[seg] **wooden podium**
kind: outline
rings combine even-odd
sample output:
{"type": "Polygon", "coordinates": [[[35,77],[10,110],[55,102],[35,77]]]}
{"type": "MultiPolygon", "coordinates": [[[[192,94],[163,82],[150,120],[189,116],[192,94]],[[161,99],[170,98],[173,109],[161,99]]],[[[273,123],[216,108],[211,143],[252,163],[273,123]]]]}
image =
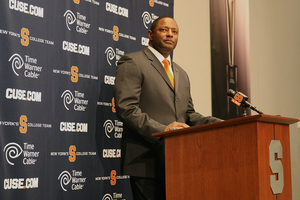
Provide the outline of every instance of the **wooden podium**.
{"type": "Polygon", "coordinates": [[[165,138],[166,193],[166,199],[169,200],[236,200],[292,200],[291,173],[290,148],[289,125],[298,121],[298,119],[289,118],[267,115],[263,114],[229,120],[187,128],[153,134],[153,136],[161,137],[165,138]]]}

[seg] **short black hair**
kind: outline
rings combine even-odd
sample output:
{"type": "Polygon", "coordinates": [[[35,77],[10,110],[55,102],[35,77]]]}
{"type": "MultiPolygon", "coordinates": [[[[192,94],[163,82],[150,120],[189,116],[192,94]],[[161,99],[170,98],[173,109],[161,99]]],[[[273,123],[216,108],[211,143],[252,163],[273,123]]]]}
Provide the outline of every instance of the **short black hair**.
{"type": "Polygon", "coordinates": [[[167,15],[163,15],[154,20],[150,28],[151,32],[152,30],[152,33],[158,24],[159,20],[163,19],[164,18],[169,18],[173,19],[171,16],[167,15]]]}

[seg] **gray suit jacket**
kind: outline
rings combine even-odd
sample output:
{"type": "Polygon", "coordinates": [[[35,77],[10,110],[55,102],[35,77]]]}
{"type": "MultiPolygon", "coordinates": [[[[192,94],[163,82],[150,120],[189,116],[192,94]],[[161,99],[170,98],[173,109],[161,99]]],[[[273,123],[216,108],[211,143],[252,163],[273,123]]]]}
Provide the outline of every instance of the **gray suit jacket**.
{"type": "Polygon", "coordinates": [[[114,93],[118,118],[124,122],[122,141],[122,152],[121,165],[122,173],[134,176],[155,178],[153,177],[164,176],[164,153],[163,140],[158,138],[152,137],[151,134],[164,131],[167,125],[175,121],[185,123],[191,126],[203,124],[218,121],[219,119],[212,117],[205,117],[195,111],[193,105],[190,93],[190,83],[187,73],[178,65],[174,61],[172,64],[175,81],[175,88],[174,90],[169,79],[162,65],[150,50],[146,47],[141,51],[128,54],[123,56],[118,62],[114,93]]]}

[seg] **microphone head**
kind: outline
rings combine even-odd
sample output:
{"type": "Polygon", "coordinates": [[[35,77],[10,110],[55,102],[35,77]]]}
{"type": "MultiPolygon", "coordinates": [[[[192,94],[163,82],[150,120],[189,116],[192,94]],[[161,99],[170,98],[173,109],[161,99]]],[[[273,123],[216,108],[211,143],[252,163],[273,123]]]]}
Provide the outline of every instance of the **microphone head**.
{"type": "Polygon", "coordinates": [[[227,91],[227,96],[234,97],[234,96],[236,93],[234,90],[230,89],[227,91]]]}

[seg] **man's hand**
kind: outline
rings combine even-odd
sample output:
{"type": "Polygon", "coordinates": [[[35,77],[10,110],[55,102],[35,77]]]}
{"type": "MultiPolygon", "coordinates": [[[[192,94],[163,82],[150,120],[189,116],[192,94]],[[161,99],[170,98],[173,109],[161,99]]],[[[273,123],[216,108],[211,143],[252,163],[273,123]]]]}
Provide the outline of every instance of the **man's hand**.
{"type": "Polygon", "coordinates": [[[164,131],[169,131],[170,129],[173,130],[171,129],[182,128],[187,128],[190,126],[186,125],[188,124],[177,122],[176,121],[172,123],[167,126],[164,131]]]}

